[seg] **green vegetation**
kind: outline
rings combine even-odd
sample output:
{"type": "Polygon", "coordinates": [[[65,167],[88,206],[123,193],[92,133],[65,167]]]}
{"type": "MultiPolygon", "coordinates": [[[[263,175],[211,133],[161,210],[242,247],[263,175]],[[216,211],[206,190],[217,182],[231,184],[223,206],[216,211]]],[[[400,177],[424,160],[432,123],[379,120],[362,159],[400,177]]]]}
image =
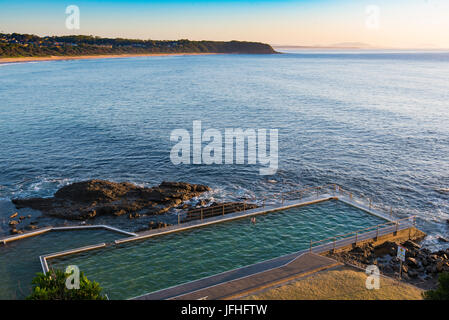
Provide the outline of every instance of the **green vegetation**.
{"type": "Polygon", "coordinates": [[[424,299],[429,300],[449,300],[449,274],[448,272],[444,272],[439,274],[438,282],[438,286],[437,289],[433,290],[429,290],[423,293],[423,295],[424,299]]]}
{"type": "Polygon", "coordinates": [[[0,57],[33,57],[56,56],[102,55],[129,54],[172,53],[236,53],[259,54],[270,54],[275,52],[270,45],[257,42],[253,42],[231,41],[227,42],[209,41],[200,41],[178,40],[174,41],[160,40],[147,40],[112,38],[105,38],[81,35],[42,37],[26,34],[4,34],[0,33],[0,57]]]}
{"type": "Polygon", "coordinates": [[[79,284],[79,289],[68,289],[66,286],[66,280],[71,275],[60,270],[50,270],[47,274],[39,273],[37,275],[32,282],[33,286],[31,295],[26,299],[31,300],[106,300],[106,298],[100,294],[102,289],[98,283],[87,279],[81,271],[80,275],[79,284]]]}

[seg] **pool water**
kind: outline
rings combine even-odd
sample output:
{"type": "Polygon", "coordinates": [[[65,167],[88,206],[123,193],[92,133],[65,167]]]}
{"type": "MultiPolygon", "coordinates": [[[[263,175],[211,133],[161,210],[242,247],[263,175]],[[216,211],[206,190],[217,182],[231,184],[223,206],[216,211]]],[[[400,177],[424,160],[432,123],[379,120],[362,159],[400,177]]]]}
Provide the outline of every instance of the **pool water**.
{"type": "Polygon", "coordinates": [[[290,209],[285,211],[256,216],[256,224],[251,223],[249,218],[231,221],[127,243],[119,245],[49,260],[50,267],[65,269],[69,264],[76,265],[91,279],[100,283],[108,297],[112,299],[126,299],[222,272],[298,251],[307,248],[311,240],[317,240],[375,225],[386,221],[336,200],[331,200],[326,202],[290,209]]]}
{"type": "Polygon", "coordinates": [[[37,272],[42,272],[39,256],[61,251],[104,242],[109,242],[121,237],[118,233],[110,231],[93,229],[89,230],[53,231],[40,235],[7,243],[7,246],[0,245],[0,300],[11,299],[23,299],[31,293],[31,282],[37,272]]]}

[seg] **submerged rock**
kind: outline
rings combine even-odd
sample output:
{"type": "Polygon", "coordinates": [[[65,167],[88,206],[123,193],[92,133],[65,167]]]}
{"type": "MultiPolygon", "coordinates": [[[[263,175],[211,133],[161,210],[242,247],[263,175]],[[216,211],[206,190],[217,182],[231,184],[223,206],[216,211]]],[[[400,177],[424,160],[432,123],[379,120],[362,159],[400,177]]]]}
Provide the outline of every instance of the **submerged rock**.
{"type": "Polygon", "coordinates": [[[17,228],[14,228],[10,229],[10,234],[14,235],[19,234],[23,234],[23,231],[21,230],[15,229],[17,228]]]}
{"type": "Polygon", "coordinates": [[[210,190],[208,186],[178,182],[162,182],[159,186],[151,188],[141,187],[135,185],[127,182],[118,183],[102,180],[90,180],[71,184],[59,189],[52,198],[13,199],[12,201],[18,209],[26,207],[41,211],[43,214],[51,216],[74,220],[83,220],[95,217],[101,215],[112,215],[119,216],[127,214],[145,213],[146,214],[159,214],[164,213],[183,202],[210,190]]]}
{"type": "Polygon", "coordinates": [[[157,222],[151,221],[148,225],[149,229],[155,229],[164,228],[169,226],[172,225],[164,222],[157,222]]]}
{"type": "Polygon", "coordinates": [[[159,221],[160,222],[151,221],[148,223],[148,227],[137,230],[137,232],[141,232],[150,230],[154,229],[165,228],[172,225],[172,224],[167,223],[159,221]]]}

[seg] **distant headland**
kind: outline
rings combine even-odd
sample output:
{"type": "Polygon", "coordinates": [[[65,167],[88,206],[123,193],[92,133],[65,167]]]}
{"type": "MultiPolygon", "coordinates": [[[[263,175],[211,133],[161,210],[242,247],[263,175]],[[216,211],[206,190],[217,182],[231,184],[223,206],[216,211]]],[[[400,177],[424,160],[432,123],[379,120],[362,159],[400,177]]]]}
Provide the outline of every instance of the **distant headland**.
{"type": "Polygon", "coordinates": [[[103,57],[126,56],[160,55],[179,54],[221,54],[225,53],[248,54],[272,54],[277,53],[270,45],[258,42],[234,41],[192,41],[184,39],[180,40],[147,40],[116,38],[104,38],[93,36],[78,35],[60,36],[51,36],[41,37],[36,35],[15,33],[9,34],[0,33],[0,62],[10,62],[71,59],[103,57]]]}

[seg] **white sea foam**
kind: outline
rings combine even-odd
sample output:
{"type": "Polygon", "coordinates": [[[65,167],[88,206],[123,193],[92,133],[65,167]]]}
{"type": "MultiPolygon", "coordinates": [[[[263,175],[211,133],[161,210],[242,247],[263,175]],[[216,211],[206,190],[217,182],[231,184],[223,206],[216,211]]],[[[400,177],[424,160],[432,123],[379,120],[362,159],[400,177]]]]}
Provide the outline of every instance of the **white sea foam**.
{"type": "Polygon", "coordinates": [[[0,63],[0,67],[15,65],[28,64],[34,64],[39,62],[35,61],[25,61],[23,62],[12,62],[0,63]]]}

